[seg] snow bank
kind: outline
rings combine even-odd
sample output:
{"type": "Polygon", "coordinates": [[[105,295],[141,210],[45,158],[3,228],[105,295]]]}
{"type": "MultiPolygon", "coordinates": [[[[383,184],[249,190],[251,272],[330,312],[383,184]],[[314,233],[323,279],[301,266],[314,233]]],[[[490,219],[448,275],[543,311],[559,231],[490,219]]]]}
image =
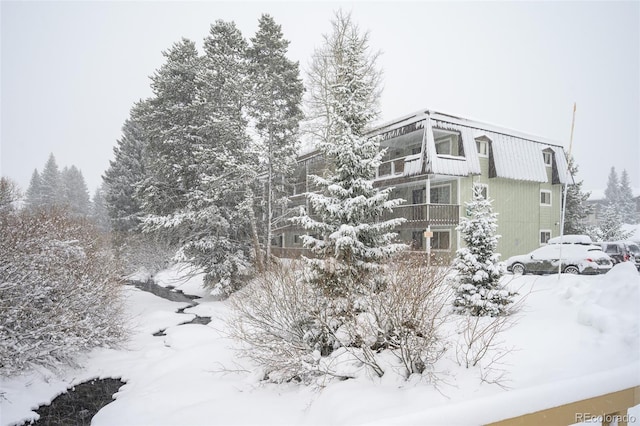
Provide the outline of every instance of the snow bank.
{"type": "MultiPolygon", "coordinates": [[[[337,356],[331,361],[344,363],[344,369],[355,375],[355,379],[331,382],[321,391],[292,383],[279,385],[261,383],[261,369],[238,357],[234,350],[236,343],[226,337],[226,319],[229,314],[229,304],[206,298],[196,307],[186,310],[213,317],[209,325],[178,325],[193,316],[175,313],[183,304],[164,300],[136,289],[127,290],[128,322],[134,330],[132,340],[121,350],[97,349],[78,361],[85,367],[65,369],[58,373],[36,370],[0,382],[0,409],[2,426],[35,418],[32,408],[49,401],[69,386],[94,377],[121,377],[128,382],[116,396],[116,400],[102,409],[93,419],[92,425],[135,424],[173,425],[182,424],[448,424],[480,424],[514,416],[634,386],[640,385],[639,329],[640,276],[629,263],[621,263],[603,276],[563,275],[504,277],[509,288],[518,292],[523,303],[515,324],[502,334],[503,346],[507,353],[501,366],[507,374],[503,383],[509,390],[480,381],[480,369],[458,367],[453,353],[448,352],[433,368],[442,379],[436,387],[417,374],[405,382],[394,371],[394,359],[390,357],[385,364],[386,374],[379,379],[350,358],[337,356]],[[159,328],[166,328],[166,336],[151,336],[159,328]]],[[[175,286],[180,273],[175,269],[158,275],[156,279],[175,286]]],[[[181,288],[196,286],[197,277],[177,285],[181,288]]],[[[458,336],[452,331],[446,335],[453,343],[458,336]]]]}

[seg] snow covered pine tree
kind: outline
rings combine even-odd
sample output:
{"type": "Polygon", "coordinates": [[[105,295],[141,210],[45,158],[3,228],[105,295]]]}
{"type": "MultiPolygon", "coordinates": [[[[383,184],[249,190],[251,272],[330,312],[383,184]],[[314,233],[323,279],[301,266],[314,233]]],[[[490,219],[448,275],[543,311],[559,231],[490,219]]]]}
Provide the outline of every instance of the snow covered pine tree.
{"type": "Polygon", "coordinates": [[[495,253],[499,236],[496,232],[497,228],[497,214],[492,212],[491,201],[484,198],[482,191],[482,186],[478,185],[474,187],[473,201],[465,203],[469,218],[463,217],[457,229],[461,234],[466,246],[457,250],[454,264],[457,274],[454,280],[454,288],[456,293],[453,304],[455,313],[477,316],[503,316],[509,313],[508,307],[512,302],[513,293],[503,288],[500,284],[500,279],[504,274],[503,268],[498,264],[499,254],[495,253]]]}
{"type": "Polygon", "coordinates": [[[325,38],[324,44],[314,55],[311,73],[311,94],[312,116],[318,123],[322,137],[317,142],[326,159],[333,167],[328,177],[310,176],[322,192],[307,194],[312,210],[292,219],[309,233],[303,237],[304,244],[317,258],[307,260],[313,270],[317,284],[321,284],[329,296],[340,297],[368,284],[370,274],[379,270],[379,262],[404,249],[405,245],[392,242],[397,235],[392,230],[401,223],[401,219],[381,221],[384,212],[389,211],[404,201],[399,199],[389,200],[390,188],[382,190],[374,188],[373,180],[383,154],[380,150],[378,140],[365,136],[366,128],[377,115],[380,90],[380,73],[376,66],[377,55],[370,52],[367,33],[362,35],[349,16],[338,12],[333,22],[333,33],[325,38]]]}
{"type": "MultiPolygon", "coordinates": [[[[259,21],[259,27],[255,37],[251,39],[251,47],[247,50],[248,62],[248,80],[251,87],[248,113],[253,118],[255,130],[254,147],[260,159],[260,173],[266,176],[265,194],[263,201],[265,215],[264,226],[264,240],[266,263],[271,259],[270,244],[273,237],[272,227],[283,218],[273,214],[279,206],[281,212],[285,212],[288,200],[286,186],[295,167],[298,147],[298,133],[299,123],[302,117],[301,105],[303,85],[299,75],[298,63],[290,61],[286,56],[289,43],[283,36],[280,25],[276,24],[271,16],[263,14],[259,21]]],[[[262,263],[260,259],[256,259],[258,264],[262,263]]]]}

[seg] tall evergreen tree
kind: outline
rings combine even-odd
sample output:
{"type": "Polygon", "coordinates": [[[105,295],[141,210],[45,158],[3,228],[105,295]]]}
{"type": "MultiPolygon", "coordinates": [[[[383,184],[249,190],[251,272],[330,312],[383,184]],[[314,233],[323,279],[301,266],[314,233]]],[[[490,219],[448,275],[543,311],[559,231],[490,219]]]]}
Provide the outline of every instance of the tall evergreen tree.
{"type": "Polygon", "coordinates": [[[71,167],[65,167],[62,172],[60,178],[62,197],[62,203],[67,206],[72,214],[82,217],[87,217],[90,212],[90,199],[88,190],[82,173],[76,166],[72,165],[71,167]]]}
{"type": "Polygon", "coordinates": [[[497,214],[492,212],[492,204],[490,200],[484,199],[481,186],[475,186],[473,200],[465,204],[470,217],[463,217],[457,229],[460,233],[465,243],[465,247],[458,249],[454,262],[454,267],[457,271],[454,283],[456,294],[453,304],[455,312],[475,316],[500,316],[508,314],[508,306],[512,301],[513,294],[500,285],[500,279],[505,272],[498,262],[499,254],[495,253],[499,237],[496,233],[497,227],[497,214]]]}
{"type": "Polygon", "coordinates": [[[586,204],[591,192],[582,192],[583,181],[575,181],[578,171],[578,167],[573,156],[568,156],[569,160],[569,172],[574,179],[574,183],[568,185],[567,190],[565,214],[564,231],[565,235],[585,234],[588,231],[584,221],[593,211],[593,206],[586,204]]]}
{"type": "Polygon", "coordinates": [[[605,190],[605,202],[608,204],[612,204],[617,205],[620,200],[620,185],[618,175],[615,169],[615,167],[611,167],[610,172],[608,176],[607,186],[605,190]]]}
{"type": "Polygon", "coordinates": [[[103,181],[102,185],[97,188],[94,193],[91,204],[91,217],[93,221],[100,230],[106,232],[112,229],[105,195],[107,191],[105,187],[106,185],[103,181]]]}
{"type": "Polygon", "coordinates": [[[624,217],[624,202],[622,198],[622,194],[621,185],[615,167],[612,167],[609,174],[607,184],[605,191],[605,205],[601,207],[599,214],[600,218],[600,228],[595,232],[596,236],[604,241],[612,241],[627,238],[629,233],[624,232],[621,228],[624,217]]]}
{"type": "Polygon", "coordinates": [[[633,192],[630,186],[630,183],[627,171],[623,170],[620,180],[620,187],[619,191],[621,218],[623,223],[632,224],[638,223],[638,219],[636,209],[636,204],[633,196],[633,192]]]}
{"type": "MultiPolygon", "coordinates": [[[[132,231],[138,229],[141,215],[141,208],[138,193],[141,183],[145,179],[144,154],[148,139],[144,126],[145,117],[149,114],[148,102],[140,101],[134,105],[130,112],[130,116],[125,122],[122,128],[122,135],[114,149],[114,159],[110,161],[109,167],[103,175],[103,191],[104,201],[111,220],[112,228],[116,231],[132,231]]],[[[96,191],[96,195],[103,192],[96,191]]]]}
{"type": "Polygon", "coordinates": [[[617,205],[609,203],[602,208],[600,215],[600,225],[599,230],[596,230],[596,237],[604,241],[613,241],[626,239],[630,236],[630,232],[625,232],[621,227],[623,223],[622,218],[622,213],[617,205]]]}
{"type": "Polygon", "coordinates": [[[142,206],[146,214],[166,215],[186,206],[185,193],[193,186],[197,173],[192,165],[194,158],[194,143],[198,139],[195,120],[198,116],[196,107],[197,89],[197,78],[200,68],[200,60],[194,42],[183,38],[162,54],[167,60],[151,77],[154,96],[149,101],[149,114],[145,117],[144,126],[148,138],[145,168],[145,179],[141,185],[142,206]]]}
{"type": "Polygon", "coordinates": [[[317,282],[325,286],[325,290],[336,296],[342,296],[367,283],[367,276],[378,269],[380,261],[403,249],[405,245],[392,243],[396,235],[393,230],[400,222],[399,220],[379,221],[382,215],[400,204],[402,200],[389,200],[390,189],[380,190],[373,187],[376,170],[383,155],[376,140],[365,135],[367,128],[378,114],[380,74],[376,62],[378,54],[370,50],[368,33],[362,34],[349,16],[338,12],[333,22],[333,32],[325,38],[324,45],[314,53],[311,80],[316,85],[310,88],[316,123],[324,123],[318,146],[333,167],[327,177],[311,177],[323,192],[308,194],[311,212],[293,219],[307,230],[308,234],[304,238],[304,245],[318,257],[308,260],[316,274],[317,282]]]}
{"type": "Polygon", "coordinates": [[[158,230],[169,234],[180,246],[178,259],[190,262],[205,271],[205,284],[228,294],[241,284],[243,275],[249,269],[247,219],[239,207],[244,200],[244,187],[249,177],[253,175],[246,158],[248,140],[242,108],[246,101],[246,42],[234,24],[218,21],[211,26],[210,35],[204,40],[205,56],[199,58],[192,42],[184,40],[165,54],[167,61],[153,77],[154,98],[150,100],[151,112],[149,119],[146,173],[143,208],[147,214],[144,223],[145,230],[158,230]]]}
{"type": "Polygon", "coordinates": [[[254,120],[257,137],[255,142],[262,166],[260,171],[266,175],[266,191],[264,202],[266,215],[264,244],[266,249],[266,259],[270,258],[270,252],[274,219],[274,209],[279,205],[284,212],[287,199],[286,184],[295,167],[298,146],[297,137],[299,122],[302,117],[301,105],[303,86],[299,73],[298,63],[286,58],[289,41],[284,39],[281,28],[270,15],[263,14],[259,21],[259,28],[248,49],[250,94],[249,113],[254,120]]]}
{"type": "Polygon", "coordinates": [[[42,191],[41,178],[39,173],[37,169],[35,169],[32,175],[28,189],[27,189],[25,202],[27,207],[33,209],[37,209],[43,205],[42,191]]]}
{"type": "Polygon", "coordinates": [[[49,207],[58,206],[63,204],[63,195],[61,183],[61,175],[53,153],[51,153],[45,165],[42,173],[40,176],[40,185],[42,205],[49,207]]]}
{"type": "Polygon", "coordinates": [[[194,158],[199,178],[187,195],[189,212],[184,223],[193,233],[181,248],[184,258],[206,270],[205,284],[224,294],[228,294],[236,290],[244,282],[244,276],[250,269],[249,219],[242,208],[247,186],[255,175],[255,161],[249,148],[249,141],[243,108],[247,101],[247,78],[246,41],[234,23],[218,20],[211,26],[209,35],[204,42],[205,55],[202,59],[202,71],[198,80],[198,106],[201,118],[198,122],[197,134],[199,138],[194,158]]]}

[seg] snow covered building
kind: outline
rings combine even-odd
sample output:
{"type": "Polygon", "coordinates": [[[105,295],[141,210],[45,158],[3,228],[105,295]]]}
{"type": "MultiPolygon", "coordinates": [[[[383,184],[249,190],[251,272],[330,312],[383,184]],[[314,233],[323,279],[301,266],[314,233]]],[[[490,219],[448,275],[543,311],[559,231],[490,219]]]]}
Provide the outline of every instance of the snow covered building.
{"type": "MultiPolygon", "coordinates": [[[[481,186],[486,196],[493,200],[494,211],[498,213],[498,233],[502,236],[497,247],[503,258],[528,252],[560,233],[562,184],[567,180],[567,162],[563,147],[551,141],[482,123],[429,110],[423,110],[377,127],[370,132],[371,137],[378,137],[382,148],[386,149],[382,164],[378,168],[375,185],[379,187],[393,187],[392,197],[406,200],[405,204],[395,209],[389,217],[403,217],[407,220],[397,230],[399,239],[411,244],[413,250],[426,251],[425,229],[429,227],[433,235],[430,240],[432,252],[452,255],[462,243],[455,228],[465,213],[464,203],[471,200],[474,186],[481,186]]],[[[316,190],[310,186],[309,175],[322,173],[328,166],[320,152],[315,151],[300,156],[291,201],[294,206],[306,204],[305,192],[316,190]]],[[[302,252],[301,237],[304,231],[287,224],[277,230],[274,253],[293,257],[302,252]]]]}

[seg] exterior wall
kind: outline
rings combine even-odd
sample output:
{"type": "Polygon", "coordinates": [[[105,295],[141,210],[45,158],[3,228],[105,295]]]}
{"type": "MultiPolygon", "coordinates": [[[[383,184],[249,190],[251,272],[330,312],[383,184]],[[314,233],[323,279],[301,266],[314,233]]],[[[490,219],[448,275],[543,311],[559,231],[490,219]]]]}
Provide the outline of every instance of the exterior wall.
{"type": "MultiPolygon", "coordinates": [[[[415,240],[417,244],[416,250],[426,251],[426,241],[422,235],[425,230],[427,214],[430,219],[432,232],[449,232],[449,250],[432,250],[437,254],[454,254],[461,244],[461,239],[455,228],[456,220],[442,220],[440,225],[435,225],[439,211],[446,218],[457,218],[466,214],[464,203],[472,199],[474,183],[487,185],[489,199],[493,199],[493,209],[498,215],[498,232],[501,236],[497,249],[503,260],[513,255],[526,253],[540,246],[540,230],[548,231],[551,238],[560,234],[562,185],[551,183],[559,179],[553,172],[553,166],[546,167],[547,181],[543,183],[491,176],[496,176],[495,163],[492,172],[489,165],[489,156],[467,151],[475,148],[474,135],[471,128],[464,127],[459,133],[466,142],[465,153],[466,161],[479,161],[480,174],[461,177],[439,175],[427,177],[423,169],[408,164],[418,160],[417,155],[423,147],[429,156],[429,144],[435,143],[429,132],[423,133],[431,128],[425,120],[380,133],[381,147],[387,149],[379,170],[375,186],[380,188],[395,187],[390,198],[402,198],[407,202],[394,211],[395,217],[402,216],[410,219],[397,230],[399,240],[410,244],[415,240]],[[437,202],[426,194],[427,184],[431,189],[444,185],[450,186],[450,206],[435,205],[435,209],[425,205],[429,200],[432,205],[437,202]],[[551,205],[541,205],[541,190],[550,191],[551,205]],[[416,190],[422,190],[422,196],[413,197],[416,190]]],[[[331,167],[318,155],[308,154],[300,159],[296,175],[291,206],[306,204],[305,191],[317,189],[310,186],[309,174],[324,174],[325,167],[331,167]]],[[[274,242],[287,249],[301,249],[304,230],[288,226],[279,231],[285,235],[274,242]]],[[[442,169],[442,173],[458,174],[477,173],[479,167],[476,162],[473,170],[456,168],[442,169]]],[[[526,161],[534,161],[538,151],[542,162],[542,152],[528,146],[531,156],[526,161]]],[[[451,156],[437,154],[432,151],[432,160],[451,156]]],[[[434,128],[432,136],[439,132],[446,137],[446,131],[434,128]]],[[[491,143],[486,136],[477,136],[484,141],[491,147],[491,143]]],[[[530,141],[522,139],[517,146],[521,148],[530,141]]],[[[533,177],[542,180],[543,170],[539,169],[539,174],[533,177]]],[[[452,145],[452,149],[459,149],[459,145],[452,145]]]]}
{"type": "MultiPolygon", "coordinates": [[[[493,211],[498,213],[498,228],[497,233],[502,236],[499,240],[497,250],[501,255],[502,261],[513,255],[526,253],[540,246],[540,230],[549,230],[552,237],[559,235],[560,228],[562,185],[558,184],[551,184],[551,168],[548,167],[549,183],[528,182],[501,178],[488,178],[488,158],[482,156],[480,160],[482,172],[480,176],[461,178],[460,188],[461,196],[461,205],[472,199],[472,190],[474,183],[484,184],[488,185],[488,196],[493,202],[493,211]],[[540,205],[540,190],[551,190],[551,206],[540,205]]],[[[464,214],[464,207],[461,208],[462,214],[464,214]]]]}

